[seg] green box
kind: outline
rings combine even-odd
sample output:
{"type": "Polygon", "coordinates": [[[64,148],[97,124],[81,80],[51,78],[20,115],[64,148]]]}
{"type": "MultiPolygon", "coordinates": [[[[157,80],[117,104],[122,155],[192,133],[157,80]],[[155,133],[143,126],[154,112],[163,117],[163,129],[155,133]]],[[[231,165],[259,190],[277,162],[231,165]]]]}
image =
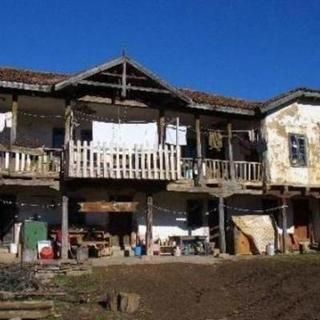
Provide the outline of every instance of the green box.
{"type": "Polygon", "coordinates": [[[47,224],[46,222],[36,221],[25,221],[23,225],[22,240],[24,249],[35,250],[37,250],[37,245],[38,241],[45,240],[47,240],[48,236],[48,229],[47,224]]]}

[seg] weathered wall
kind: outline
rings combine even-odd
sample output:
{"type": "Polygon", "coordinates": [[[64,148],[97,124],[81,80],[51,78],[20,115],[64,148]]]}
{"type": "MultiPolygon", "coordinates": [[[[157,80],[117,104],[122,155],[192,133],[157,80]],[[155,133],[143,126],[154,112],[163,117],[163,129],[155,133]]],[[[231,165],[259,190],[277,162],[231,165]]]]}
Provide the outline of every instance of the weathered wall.
{"type": "Polygon", "coordinates": [[[294,103],[267,116],[263,123],[263,131],[267,142],[266,165],[268,183],[280,185],[299,185],[303,186],[310,185],[320,185],[320,151],[319,147],[320,139],[320,105],[310,105],[298,103],[294,103]],[[288,133],[302,134],[307,137],[307,155],[308,163],[306,167],[292,167],[290,163],[288,137],[288,133]]]}

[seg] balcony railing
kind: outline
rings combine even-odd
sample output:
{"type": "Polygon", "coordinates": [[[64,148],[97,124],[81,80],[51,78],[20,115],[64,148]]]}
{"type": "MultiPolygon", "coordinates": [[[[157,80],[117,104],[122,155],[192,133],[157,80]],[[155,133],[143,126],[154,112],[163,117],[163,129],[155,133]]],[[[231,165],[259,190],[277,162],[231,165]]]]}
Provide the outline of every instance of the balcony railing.
{"type": "Polygon", "coordinates": [[[74,145],[74,141],[70,141],[69,148],[69,155],[68,176],[76,178],[99,178],[122,179],[137,179],[160,180],[179,180],[181,176],[180,155],[180,149],[172,145],[169,148],[166,144],[162,149],[161,145],[157,150],[150,149],[148,151],[145,147],[139,146],[132,148],[125,148],[117,146],[110,146],[98,144],[78,141],[74,145]]]}
{"type": "MultiPolygon", "coordinates": [[[[241,182],[258,183],[262,182],[262,168],[261,163],[257,162],[237,161],[233,161],[234,178],[235,180],[241,182]]],[[[209,180],[223,181],[224,180],[232,180],[231,162],[227,160],[204,159],[204,177],[209,180]]]]}
{"type": "Polygon", "coordinates": [[[61,151],[56,149],[37,149],[17,147],[8,148],[0,147],[0,173],[2,176],[36,178],[58,178],[59,176],[61,160],[61,151]]]}

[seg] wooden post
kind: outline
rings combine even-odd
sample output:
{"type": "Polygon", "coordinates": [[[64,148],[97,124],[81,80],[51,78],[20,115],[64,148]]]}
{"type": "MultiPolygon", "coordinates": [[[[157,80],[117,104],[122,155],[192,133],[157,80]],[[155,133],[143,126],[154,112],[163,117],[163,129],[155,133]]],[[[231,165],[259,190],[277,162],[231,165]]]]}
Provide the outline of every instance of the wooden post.
{"type": "Polygon", "coordinates": [[[195,118],[195,123],[196,139],[196,143],[197,159],[198,177],[197,184],[199,185],[203,178],[202,169],[202,155],[201,136],[200,119],[200,115],[196,113],[195,118]]]}
{"type": "Polygon", "coordinates": [[[73,112],[70,100],[66,100],[65,115],[65,130],[64,147],[67,148],[69,143],[69,141],[73,139],[73,112]]]}
{"type": "Polygon", "coordinates": [[[283,253],[287,253],[287,209],[287,198],[283,197],[281,198],[282,202],[282,212],[281,210],[282,216],[282,251],[283,253]]]}
{"type": "Polygon", "coordinates": [[[164,146],[165,128],[165,111],[162,109],[160,109],[159,114],[159,145],[164,146]]]}
{"type": "Polygon", "coordinates": [[[230,176],[231,180],[234,180],[235,178],[235,172],[233,156],[232,138],[232,124],[230,123],[229,122],[227,126],[228,138],[228,152],[229,156],[230,172],[230,176]]]}
{"type": "Polygon", "coordinates": [[[223,197],[219,197],[219,238],[220,252],[222,253],[226,253],[226,247],[225,230],[225,220],[224,203],[224,199],[223,197]]]}
{"type": "Polygon", "coordinates": [[[17,130],[18,106],[18,97],[15,93],[12,98],[12,121],[10,133],[10,144],[11,146],[15,144],[16,142],[17,134],[17,130]]]}
{"type": "Polygon", "coordinates": [[[147,204],[146,223],[146,253],[148,256],[152,256],[153,254],[153,236],[152,232],[153,220],[153,196],[151,195],[147,195],[147,204]]]}
{"type": "Polygon", "coordinates": [[[122,72],[122,82],[121,97],[124,98],[126,97],[127,93],[127,82],[126,78],[127,74],[126,69],[126,61],[124,61],[122,67],[123,67],[122,72]]]}
{"type": "Polygon", "coordinates": [[[63,194],[62,199],[62,221],[61,228],[62,234],[61,253],[61,257],[63,260],[67,260],[68,258],[69,244],[69,235],[68,228],[69,230],[68,221],[68,202],[69,200],[67,196],[63,194]]]}

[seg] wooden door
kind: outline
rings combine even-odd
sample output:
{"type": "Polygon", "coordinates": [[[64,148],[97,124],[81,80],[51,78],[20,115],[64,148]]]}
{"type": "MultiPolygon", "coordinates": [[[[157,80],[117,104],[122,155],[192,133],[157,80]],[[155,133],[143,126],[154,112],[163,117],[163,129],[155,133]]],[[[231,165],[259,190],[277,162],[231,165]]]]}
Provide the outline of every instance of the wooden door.
{"type": "Polygon", "coordinates": [[[297,241],[301,241],[308,240],[310,237],[309,226],[310,212],[309,205],[309,201],[306,199],[297,199],[293,200],[293,213],[294,227],[295,229],[294,234],[295,238],[297,241]]]}

